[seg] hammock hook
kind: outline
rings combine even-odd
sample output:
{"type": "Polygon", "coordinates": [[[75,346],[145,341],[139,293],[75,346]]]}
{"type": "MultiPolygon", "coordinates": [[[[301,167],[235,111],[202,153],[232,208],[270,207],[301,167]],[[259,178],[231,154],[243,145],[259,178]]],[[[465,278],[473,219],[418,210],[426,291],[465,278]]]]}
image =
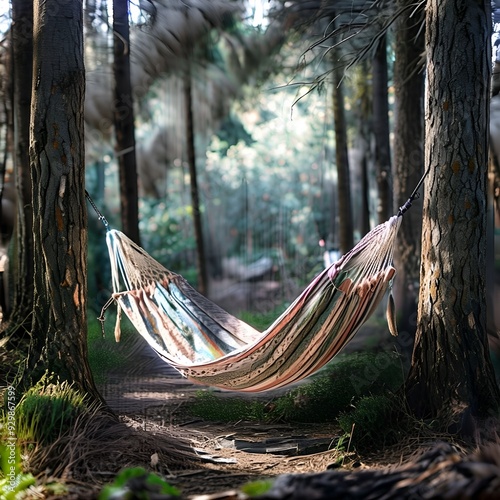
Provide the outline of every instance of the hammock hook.
{"type": "Polygon", "coordinates": [[[100,212],[92,198],[90,196],[87,190],[85,190],[85,195],[90,204],[98,216],[98,220],[102,221],[102,222],[105,227],[108,232],[109,230],[109,224],[107,220],[104,215],[100,212]]]}
{"type": "Polygon", "coordinates": [[[430,166],[423,175],[414,189],[409,198],[398,210],[397,217],[403,216],[409,209],[411,207],[414,200],[420,197],[419,189],[423,183],[425,178],[428,174],[430,170],[430,166]]]}

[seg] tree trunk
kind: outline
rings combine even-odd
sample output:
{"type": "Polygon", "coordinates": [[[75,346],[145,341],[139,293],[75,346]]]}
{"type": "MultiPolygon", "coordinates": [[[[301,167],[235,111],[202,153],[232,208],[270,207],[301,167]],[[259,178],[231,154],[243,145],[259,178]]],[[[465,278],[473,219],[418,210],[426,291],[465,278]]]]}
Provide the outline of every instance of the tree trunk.
{"type": "Polygon", "coordinates": [[[35,384],[45,373],[57,375],[61,381],[66,380],[75,384],[79,389],[95,398],[99,396],[94,384],[87,357],[87,310],[86,295],[87,291],[86,270],[87,242],[85,200],[84,137],[83,109],[85,82],[83,43],[83,21],[82,2],[61,2],[57,0],[35,0],[34,51],[33,65],[34,73],[30,147],[30,156],[33,186],[34,283],[35,293],[30,349],[24,383],[35,384]]]}
{"type": "Polygon", "coordinates": [[[128,0],[113,0],[114,61],[113,66],[115,86],[114,121],[116,144],[115,148],[119,166],[122,231],[132,240],[140,246],[138,204],[138,181],[135,150],[135,137],[133,99],[130,75],[130,49],[128,11],[128,0]]]}
{"type": "Polygon", "coordinates": [[[368,159],[365,153],[362,159],[361,170],[361,209],[360,232],[361,235],[366,235],[370,230],[370,218],[369,195],[369,188],[368,165],[368,159]]]}
{"type": "Polygon", "coordinates": [[[196,247],[198,274],[198,279],[197,288],[200,293],[207,294],[207,275],[204,240],[203,235],[200,205],[200,199],[197,178],[196,159],[194,135],[194,125],[192,104],[193,102],[192,96],[191,75],[188,69],[184,81],[184,89],[186,112],[186,127],[187,149],[188,164],[190,176],[191,196],[196,247]]]}
{"type": "Polygon", "coordinates": [[[9,324],[9,331],[15,332],[14,337],[22,337],[24,332],[30,331],[30,313],[33,307],[33,273],[32,202],[31,181],[29,165],[29,141],[33,54],[33,0],[12,0],[12,26],[11,31],[12,41],[13,91],[14,159],[14,172],[16,187],[16,223],[11,244],[9,268],[9,278],[12,304],[11,309],[11,320],[9,324]]]}
{"type": "Polygon", "coordinates": [[[367,234],[370,230],[371,225],[370,216],[370,200],[369,171],[371,163],[370,144],[373,131],[372,108],[372,88],[370,81],[368,65],[366,61],[362,61],[359,67],[355,85],[356,91],[356,108],[355,112],[357,120],[357,129],[358,133],[357,142],[357,147],[362,153],[360,164],[360,197],[361,195],[359,226],[359,231],[361,235],[367,234]]]}
{"type": "Polygon", "coordinates": [[[339,53],[338,49],[332,49],[334,67],[333,72],[333,110],[335,133],[336,163],[337,173],[338,214],[339,218],[338,224],[339,232],[339,245],[341,253],[344,254],[353,247],[353,222],[349,165],[347,149],[347,134],[344,107],[343,84],[342,85],[343,71],[343,67],[339,61],[339,53]]]}
{"type": "Polygon", "coordinates": [[[417,330],[412,364],[406,386],[408,403],[418,417],[440,417],[442,423],[453,416],[454,429],[464,432],[470,415],[482,415],[498,410],[500,395],[489,356],[486,328],[485,267],[486,232],[486,181],[488,157],[488,132],[491,65],[491,15],[489,3],[449,0],[429,0],[426,5],[426,40],[428,85],[426,117],[425,165],[431,169],[424,190],[421,281],[417,330]]]}
{"type": "Polygon", "coordinates": [[[392,183],[390,149],[389,126],[388,91],[388,70],[387,59],[386,38],[384,34],[380,39],[373,62],[373,110],[375,145],[375,162],[378,191],[378,202],[377,211],[379,224],[384,222],[393,214],[392,191],[392,183]]]}
{"type": "MultiPolygon", "coordinates": [[[[395,104],[394,137],[393,147],[394,153],[394,187],[395,211],[406,202],[423,174],[424,119],[423,110],[424,88],[424,74],[418,64],[425,47],[422,25],[424,13],[423,7],[419,12],[415,13],[413,8],[408,9],[413,0],[399,0],[398,7],[403,10],[397,20],[395,47],[394,80],[395,104]]],[[[414,203],[413,208],[406,213],[398,235],[395,261],[397,272],[395,280],[394,293],[398,316],[398,327],[401,333],[405,332],[405,345],[411,349],[416,320],[420,264],[422,211],[420,203],[414,203]]]]}

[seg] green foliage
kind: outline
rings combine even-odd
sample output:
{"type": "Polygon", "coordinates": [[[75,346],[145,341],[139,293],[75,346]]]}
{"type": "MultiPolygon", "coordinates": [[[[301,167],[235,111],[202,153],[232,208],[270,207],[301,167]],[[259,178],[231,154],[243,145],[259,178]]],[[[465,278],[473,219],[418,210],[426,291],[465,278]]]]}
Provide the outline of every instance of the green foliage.
{"type": "Polygon", "coordinates": [[[50,377],[46,377],[24,394],[15,409],[16,436],[20,443],[34,443],[45,445],[52,443],[58,437],[69,430],[76,418],[88,408],[85,396],[76,390],[67,382],[52,381],[50,377]]]}
{"type": "Polygon", "coordinates": [[[349,451],[350,440],[350,436],[348,433],[344,433],[339,437],[335,447],[336,454],[335,455],[336,457],[334,463],[337,467],[342,467],[346,458],[346,456],[349,451]]]}
{"type": "Polygon", "coordinates": [[[30,474],[23,473],[20,463],[20,451],[18,446],[12,441],[6,441],[7,444],[0,444],[0,500],[16,500],[22,498],[22,494],[31,486],[35,484],[35,478],[30,474]]]}
{"type": "Polygon", "coordinates": [[[387,395],[379,395],[365,396],[356,403],[354,409],[339,416],[338,420],[339,424],[343,431],[350,434],[352,444],[358,447],[386,444],[391,443],[397,434],[399,425],[394,424],[392,416],[396,414],[395,398],[387,395]]]}
{"type": "Polygon", "coordinates": [[[279,93],[266,93],[239,107],[235,106],[233,111],[255,142],[248,144],[241,139],[228,149],[229,142],[223,130],[213,137],[207,156],[205,174],[210,190],[206,208],[206,217],[217,242],[217,248],[223,249],[226,255],[236,255],[245,258],[250,250],[252,258],[259,251],[279,250],[285,258],[284,263],[290,275],[302,279],[305,272],[309,272],[323,256],[317,241],[327,238],[331,228],[331,186],[326,169],[330,167],[330,148],[325,149],[326,133],[322,119],[326,118],[323,98],[317,95],[311,96],[306,105],[294,108],[293,121],[283,117],[283,100],[293,103],[296,87],[282,87],[279,93]],[[250,234],[251,246],[247,243],[250,234]]]}
{"type": "MultiPolygon", "coordinates": [[[[195,243],[194,234],[192,230],[192,206],[183,204],[182,196],[180,200],[170,199],[168,205],[162,200],[145,198],[141,202],[141,219],[140,226],[142,245],[151,256],[167,268],[181,275],[193,285],[196,281],[196,274],[195,243]]],[[[177,175],[170,173],[170,183],[175,185],[175,181],[180,182],[177,175]]]]}
{"type": "Polygon", "coordinates": [[[23,498],[30,498],[27,496],[23,496],[23,493],[27,492],[28,489],[35,484],[35,478],[30,474],[19,474],[12,480],[8,477],[4,478],[0,478],[0,500],[17,500],[23,498]]]}
{"type": "Polygon", "coordinates": [[[220,156],[226,156],[229,148],[241,141],[247,146],[251,146],[255,142],[252,137],[247,131],[242,123],[236,115],[230,115],[225,119],[223,120],[217,133],[217,136],[219,140],[217,144],[218,149],[217,151],[220,156]]]}
{"type": "Polygon", "coordinates": [[[260,312],[242,311],[239,316],[241,320],[245,322],[253,327],[259,331],[263,331],[269,327],[276,319],[280,315],[285,311],[288,306],[289,305],[284,303],[276,307],[269,311],[264,313],[260,312]]]}
{"type": "Polygon", "coordinates": [[[64,498],[68,493],[68,487],[64,484],[60,482],[51,482],[43,485],[43,489],[47,494],[49,498],[53,496],[57,498],[64,498]]]}
{"type": "Polygon", "coordinates": [[[273,480],[259,480],[257,481],[253,481],[245,484],[240,488],[242,492],[246,495],[250,497],[254,497],[262,495],[268,492],[271,488],[273,484],[273,480]]]}
{"type": "Polygon", "coordinates": [[[98,500],[133,500],[147,500],[154,497],[155,498],[159,495],[166,495],[175,497],[180,495],[179,490],[157,475],[147,471],[141,467],[123,469],[111,484],[105,486],[99,495],[98,500]]]}
{"type": "Polygon", "coordinates": [[[260,401],[253,401],[248,399],[227,397],[221,397],[212,392],[206,391],[197,391],[196,396],[196,400],[190,408],[190,412],[194,415],[208,420],[224,422],[233,422],[241,420],[250,420],[261,421],[265,419],[265,405],[260,401]]]}
{"type": "Polygon", "coordinates": [[[345,412],[359,399],[368,395],[382,394],[388,391],[393,391],[399,388],[403,381],[403,375],[397,355],[385,352],[365,352],[347,355],[329,365],[308,384],[297,387],[275,401],[274,416],[288,421],[311,422],[322,422],[333,421],[340,413],[345,412]]]}

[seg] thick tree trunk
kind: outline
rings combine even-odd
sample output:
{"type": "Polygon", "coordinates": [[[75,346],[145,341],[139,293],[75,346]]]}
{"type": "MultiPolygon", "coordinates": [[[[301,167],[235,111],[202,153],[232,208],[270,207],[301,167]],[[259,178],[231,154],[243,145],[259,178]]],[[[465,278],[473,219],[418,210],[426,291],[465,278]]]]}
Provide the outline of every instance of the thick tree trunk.
{"type": "Polygon", "coordinates": [[[115,148],[119,166],[120,190],[122,229],[125,234],[136,243],[140,245],[138,205],[138,181],[135,150],[135,126],[134,121],[133,98],[130,76],[130,49],[128,11],[128,0],[113,0],[114,61],[113,66],[115,85],[114,120],[116,144],[115,148]]]}
{"type": "Polygon", "coordinates": [[[33,275],[32,202],[31,181],[29,165],[29,138],[33,55],[33,0],[12,0],[12,24],[11,33],[12,37],[13,101],[14,148],[14,168],[16,188],[16,223],[11,245],[9,268],[9,278],[12,304],[9,331],[15,331],[14,337],[21,337],[30,327],[30,313],[33,307],[33,275]]]}
{"type": "Polygon", "coordinates": [[[377,212],[379,224],[384,222],[393,214],[392,197],[392,183],[390,149],[389,128],[388,89],[388,72],[386,38],[384,34],[380,39],[373,62],[373,113],[375,144],[375,162],[378,192],[378,201],[377,212]]]}
{"type": "Polygon", "coordinates": [[[350,176],[347,148],[347,134],[344,107],[344,100],[342,79],[343,77],[343,68],[340,64],[338,54],[338,50],[332,49],[333,57],[333,109],[335,136],[337,178],[338,213],[339,245],[341,253],[344,254],[353,247],[353,224],[350,176]]]}
{"type": "Polygon", "coordinates": [[[193,214],[194,231],[195,235],[198,275],[198,279],[197,288],[200,293],[207,294],[207,272],[205,250],[201,216],[200,201],[197,173],[194,132],[193,105],[191,77],[190,71],[188,70],[184,79],[184,90],[186,113],[186,127],[187,149],[188,164],[190,177],[191,199],[193,214]]]}
{"type": "Polygon", "coordinates": [[[63,2],[56,0],[36,0],[34,4],[34,75],[30,146],[30,154],[33,189],[34,280],[35,294],[30,350],[24,382],[34,384],[46,373],[55,374],[62,380],[73,382],[81,390],[99,399],[87,360],[87,301],[86,260],[87,242],[85,202],[83,104],[84,100],[85,76],[83,61],[83,14],[81,1],[63,2]]]}
{"type": "Polygon", "coordinates": [[[427,96],[425,162],[430,171],[426,184],[423,217],[421,284],[419,299],[418,325],[411,368],[406,386],[408,403],[419,417],[440,417],[442,422],[453,415],[458,426],[466,424],[468,415],[485,415],[491,410],[498,410],[500,395],[489,356],[486,334],[485,263],[486,235],[486,181],[488,157],[488,131],[491,66],[491,15],[489,3],[449,0],[429,0],[426,5],[426,39],[428,90],[427,96]]]}
{"type": "MultiPolygon", "coordinates": [[[[424,93],[424,74],[418,64],[424,50],[423,9],[418,13],[408,7],[413,4],[412,0],[399,0],[398,7],[404,9],[398,18],[395,45],[394,81],[395,103],[394,140],[393,144],[394,156],[394,189],[395,211],[406,202],[423,173],[424,155],[424,109],[423,105],[424,93]]],[[[395,262],[397,271],[394,290],[400,332],[406,332],[404,341],[407,347],[411,348],[411,339],[415,330],[419,281],[420,263],[422,211],[420,203],[415,203],[412,209],[406,213],[398,235],[395,262]]]]}

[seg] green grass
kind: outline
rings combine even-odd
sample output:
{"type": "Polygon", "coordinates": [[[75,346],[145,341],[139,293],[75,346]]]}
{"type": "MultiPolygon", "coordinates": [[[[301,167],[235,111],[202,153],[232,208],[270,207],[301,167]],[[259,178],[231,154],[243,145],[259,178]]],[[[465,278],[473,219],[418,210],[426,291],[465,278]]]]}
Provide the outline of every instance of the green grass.
{"type": "Polygon", "coordinates": [[[58,441],[62,438],[64,453],[68,453],[66,438],[71,435],[78,423],[96,409],[96,405],[88,402],[87,396],[76,389],[73,384],[66,381],[61,382],[56,375],[46,373],[39,382],[22,394],[16,406],[7,403],[6,392],[0,395],[4,400],[3,408],[0,409],[0,500],[13,500],[25,498],[43,498],[56,496],[61,499],[67,492],[66,486],[58,481],[43,482],[37,485],[38,479],[29,472],[46,470],[50,472],[51,466],[45,465],[39,468],[40,464],[31,470],[33,457],[37,456],[43,460],[52,453],[57,463],[69,457],[61,457],[62,448],[58,450],[58,441]],[[45,450],[50,450],[46,456],[45,450]]]}
{"type": "Polygon", "coordinates": [[[234,397],[221,396],[211,391],[197,391],[195,401],[190,407],[190,413],[194,416],[200,417],[207,420],[222,422],[233,422],[242,420],[261,421],[265,420],[266,416],[266,406],[260,401],[253,401],[249,399],[234,397]]]}
{"type": "Polygon", "coordinates": [[[345,417],[357,409],[357,404],[366,405],[358,402],[371,397],[385,398],[400,387],[403,381],[403,374],[399,358],[396,354],[384,352],[365,352],[343,356],[328,366],[309,382],[291,390],[271,402],[218,395],[217,393],[208,391],[199,391],[196,396],[196,400],[190,408],[190,412],[194,415],[208,420],[223,422],[232,422],[242,420],[299,422],[308,423],[335,422],[341,415],[345,417]]]}
{"type": "Polygon", "coordinates": [[[338,423],[343,431],[350,436],[351,444],[358,448],[363,447],[367,448],[375,446],[380,446],[393,443],[397,437],[401,430],[402,421],[395,416],[400,414],[400,407],[396,396],[387,394],[366,396],[357,401],[353,409],[340,415],[338,419],[338,423]]]}
{"type": "Polygon", "coordinates": [[[105,336],[102,335],[102,325],[93,312],[89,312],[88,329],[88,358],[96,384],[102,384],[106,382],[108,373],[124,365],[128,362],[129,345],[135,335],[139,335],[135,330],[127,318],[123,314],[121,322],[121,336],[119,344],[115,341],[114,331],[116,320],[116,314],[110,311],[106,316],[106,320],[104,324],[105,332],[105,336]]]}
{"type": "Polygon", "coordinates": [[[332,422],[343,412],[349,411],[360,398],[370,395],[376,395],[397,390],[403,382],[403,373],[398,356],[392,353],[384,352],[362,352],[340,357],[328,366],[308,383],[293,389],[274,402],[274,417],[288,421],[305,422],[332,422]]]}
{"type": "Polygon", "coordinates": [[[258,312],[242,311],[240,315],[239,314],[240,319],[253,327],[259,331],[264,331],[285,311],[289,304],[283,303],[269,311],[264,313],[258,312]]]}
{"type": "Polygon", "coordinates": [[[127,499],[170,498],[180,496],[180,491],[171,485],[161,477],[140,467],[131,467],[123,470],[117,475],[112,483],[104,487],[98,497],[99,500],[127,499]]]}
{"type": "Polygon", "coordinates": [[[273,484],[273,480],[256,480],[258,481],[253,481],[245,484],[240,488],[243,493],[249,497],[257,497],[266,493],[270,490],[273,484]]]}
{"type": "Polygon", "coordinates": [[[78,416],[89,409],[85,397],[66,381],[60,383],[55,376],[46,376],[33,387],[28,390],[21,398],[15,409],[16,437],[19,443],[49,445],[62,434],[68,431],[78,416]]]}

